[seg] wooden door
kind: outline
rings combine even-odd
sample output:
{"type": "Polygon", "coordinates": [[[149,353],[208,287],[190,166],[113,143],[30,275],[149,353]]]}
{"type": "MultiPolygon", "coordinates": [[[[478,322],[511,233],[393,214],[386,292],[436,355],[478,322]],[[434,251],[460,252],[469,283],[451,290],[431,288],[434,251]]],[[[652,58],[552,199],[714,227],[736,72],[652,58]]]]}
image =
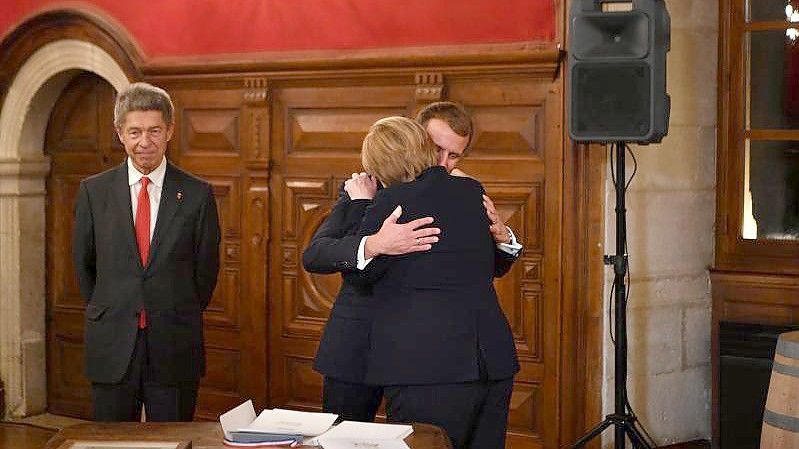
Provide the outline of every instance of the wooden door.
{"type": "MultiPolygon", "coordinates": [[[[508,448],[556,448],[559,436],[558,406],[559,402],[560,301],[562,145],[560,135],[561,105],[555,84],[525,77],[498,80],[453,77],[448,83],[449,98],[463,103],[474,117],[476,128],[473,150],[460,167],[482,181],[504,218],[523,241],[526,250],[511,272],[496,283],[500,301],[513,330],[522,369],[517,376],[510,411],[508,448]]],[[[275,86],[273,98],[271,195],[270,306],[270,405],[309,410],[320,410],[322,377],[312,370],[313,357],[340,282],[337,275],[312,275],[302,269],[301,253],[335,201],[339,184],[361,167],[359,155],[362,140],[374,120],[391,115],[411,116],[418,106],[416,85],[373,80],[356,82],[320,83],[316,86],[275,86]]]]}
{"type": "Polygon", "coordinates": [[[47,360],[48,408],[49,413],[90,419],[92,415],[91,408],[90,385],[84,374],[83,331],[85,301],[80,295],[72,258],[72,236],[74,204],[80,181],[86,177],[112,167],[123,160],[124,151],[113,129],[113,108],[115,92],[110,84],[93,74],[83,73],[75,77],[66,87],[54,106],[45,136],[45,153],[49,155],[52,163],[47,182],[46,230],[47,360]]]}
{"type": "Polygon", "coordinates": [[[339,275],[311,275],[302,268],[301,257],[315,231],[328,214],[338,195],[338,187],[352,172],[361,171],[360,154],[361,143],[368,129],[377,119],[392,115],[408,115],[413,107],[413,89],[409,86],[357,86],[345,84],[331,87],[276,87],[273,94],[272,165],[270,188],[271,215],[270,288],[270,405],[308,410],[321,410],[322,377],[312,369],[314,355],[334,298],[340,286],[339,275]]]}
{"type": "Polygon", "coordinates": [[[481,181],[505,221],[523,242],[524,252],[511,271],[495,283],[501,306],[511,326],[522,371],[516,375],[509,413],[507,448],[556,448],[560,446],[561,421],[559,416],[562,388],[574,388],[560,384],[560,355],[562,339],[561,273],[563,148],[560,131],[562,108],[557,84],[523,77],[514,79],[454,80],[448,84],[449,98],[465,105],[473,118],[475,130],[471,151],[459,167],[481,181]]]}

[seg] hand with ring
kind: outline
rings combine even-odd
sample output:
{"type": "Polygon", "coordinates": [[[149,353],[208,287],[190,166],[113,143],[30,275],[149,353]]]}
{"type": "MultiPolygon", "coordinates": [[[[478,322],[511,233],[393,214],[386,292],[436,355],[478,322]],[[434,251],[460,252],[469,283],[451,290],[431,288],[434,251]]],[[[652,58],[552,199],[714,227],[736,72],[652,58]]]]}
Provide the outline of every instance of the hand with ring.
{"type": "Polygon", "coordinates": [[[483,195],[483,202],[486,212],[491,223],[489,229],[496,243],[503,243],[507,244],[511,242],[510,234],[507,227],[504,223],[499,215],[493,202],[487,195],[483,195]]]}

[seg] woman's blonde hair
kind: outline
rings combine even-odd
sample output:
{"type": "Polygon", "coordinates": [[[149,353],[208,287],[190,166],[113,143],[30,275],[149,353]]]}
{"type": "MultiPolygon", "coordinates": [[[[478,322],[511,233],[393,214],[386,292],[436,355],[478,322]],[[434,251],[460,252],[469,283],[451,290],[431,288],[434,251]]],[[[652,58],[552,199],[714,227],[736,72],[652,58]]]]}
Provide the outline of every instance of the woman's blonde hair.
{"type": "Polygon", "coordinates": [[[363,142],[361,156],[364,169],[369,173],[375,176],[386,186],[399,182],[408,182],[414,180],[422,171],[437,164],[437,152],[434,144],[425,129],[417,122],[409,118],[398,116],[393,116],[378,120],[371,127],[363,142]]]}

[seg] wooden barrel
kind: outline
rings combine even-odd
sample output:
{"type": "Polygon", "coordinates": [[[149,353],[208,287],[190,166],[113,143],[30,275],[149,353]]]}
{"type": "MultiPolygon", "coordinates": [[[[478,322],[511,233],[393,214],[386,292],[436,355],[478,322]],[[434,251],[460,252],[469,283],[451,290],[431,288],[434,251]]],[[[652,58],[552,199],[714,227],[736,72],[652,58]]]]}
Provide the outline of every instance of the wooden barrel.
{"type": "Polygon", "coordinates": [[[778,449],[799,448],[799,331],[780,334],[777,345],[764,415],[760,449],[778,449]]]}

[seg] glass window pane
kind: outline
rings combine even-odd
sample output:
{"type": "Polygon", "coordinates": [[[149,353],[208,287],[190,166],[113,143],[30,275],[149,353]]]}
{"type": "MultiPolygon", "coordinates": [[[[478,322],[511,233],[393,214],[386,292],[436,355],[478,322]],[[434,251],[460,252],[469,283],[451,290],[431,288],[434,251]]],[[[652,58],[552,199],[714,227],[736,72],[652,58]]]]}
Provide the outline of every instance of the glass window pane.
{"type": "Polygon", "coordinates": [[[799,240],[799,141],[748,141],[746,146],[744,184],[744,201],[742,225],[742,237],[748,239],[799,240]]]}
{"type": "MultiPolygon", "coordinates": [[[[747,0],[747,21],[751,22],[762,21],[779,21],[786,20],[790,21],[792,14],[799,6],[799,1],[795,0],[791,1],[783,0],[747,0]]],[[[799,19],[799,14],[793,17],[799,19]]]]}
{"type": "Polygon", "coordinates": [[[747,85],[749,89],[747,97],[747,127],[751,129],[799,129],[799,29],[790,28],[786,30],[760,31],[748,33],[747,58],[747,85]]]}

